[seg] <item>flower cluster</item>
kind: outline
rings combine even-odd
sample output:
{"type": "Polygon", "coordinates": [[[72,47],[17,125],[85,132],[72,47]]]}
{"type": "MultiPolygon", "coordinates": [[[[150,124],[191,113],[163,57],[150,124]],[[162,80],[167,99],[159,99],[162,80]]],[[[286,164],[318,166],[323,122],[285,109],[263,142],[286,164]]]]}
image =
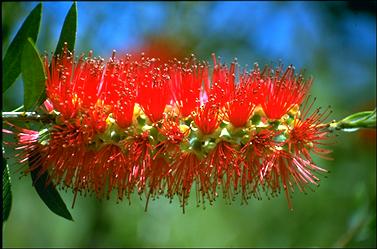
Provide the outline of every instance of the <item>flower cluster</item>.
{"type": "Polygon", "coordinates": [[[177,196],[184,209],[191,191],[195,190],[198,203],[213,202],[220,193],[228,200],[233,200],[236,193],[240,193],[244,202],[253,196],[259,199],[262,195],[273,196],[284,190],[290,206],[290,195],[296,187],[302,192],[318,183],[319,175],[327,171],[319,167],[312,161],[311,152],[325,157],[330,151],[321,147],[327,138],[327,132],[322,124],[330,112],[310,111],[314,101],[306,98],[313,79],[305,80],[302,75],[295,74],[295,69],[291,66],[284,70],[282,65],[275,68],[266,67],[261,71],[256,63],[252,70],[240,70],[236,60],[228,66],[213,58],[213,67],[206,62],[200,62],[193,56],[183,61],[173,60],[164,65],[154,58],[126,55],[121,58],[116,57],[115,51],[108,62],[91,54],[77,58],[65,48],[60,54],[50,60],[46,56],[45,65],[47,74],[45,110],[55,116],[55,121],[39,132],[18,128],[18,147],[22,161],[29,160],[31,170],[38,169],[42,172],[48,172],[54,184],[73,189],[75,193],[94,193],[99,197],[109,197],[115,189],[118,199],[129,198],[135,191],[149,199],[164,195],[171,199],[177,196]]]}

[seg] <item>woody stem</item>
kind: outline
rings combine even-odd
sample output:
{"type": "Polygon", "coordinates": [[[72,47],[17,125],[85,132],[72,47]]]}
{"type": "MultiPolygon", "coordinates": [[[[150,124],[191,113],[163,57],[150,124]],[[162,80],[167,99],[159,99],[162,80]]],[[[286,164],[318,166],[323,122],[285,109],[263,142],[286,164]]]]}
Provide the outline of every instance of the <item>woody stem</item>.
{"type": "Polygon", "coordinates": [[[53,121],[56,115],[52,114],[41,114],[34,112],[2,112],[2,120],[5,121],[11,122],[16,121],[36,121],[45,123],[49,123],[53,121]]]}
{"type": "MultiPolygon", "coordinates": [[[[376,128],[376,110],[371,111],[356,113],[351,115],[339,121],[333,121],[329,123],[325,123],[318,126],[323,127],[329,129],[330,131],[339,130],[349,129],[366,128],[376,128]]],[[[2,112],[2,117],[3,121],[13,122],[14,121],[33,121],[45,123],[50,123],[55,120],[56,114],[40,114],[36,112],[2,112]]]]}

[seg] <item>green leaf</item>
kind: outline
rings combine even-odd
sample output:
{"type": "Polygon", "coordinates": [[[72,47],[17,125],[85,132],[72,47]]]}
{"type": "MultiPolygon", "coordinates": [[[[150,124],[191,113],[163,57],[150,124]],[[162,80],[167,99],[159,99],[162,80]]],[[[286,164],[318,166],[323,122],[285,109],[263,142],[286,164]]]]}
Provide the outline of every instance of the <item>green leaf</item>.
{"type": "Polygon", "coordinates": [[[33,43],[32,39],[28,39],[28,41],[25,45],[23,50],[22,57],[21,67],[22,71],[22,76],[24,84],[24,106],[26,111],[34,111],[45,99],[45,80],[46,80],[43,63],[35,46],[33,43]]]}
{"type": "Polygon", "coordinates": [[[3,200],[2,198],[3,204],[3,224],[8,218],[10,213],[12,202],[11,183],[10,178],[9,171],[6,159],[4,157],[4,153],[3,155],[2,161],[3,181],[3,200]]]}
{"type": "MultiPolygon", "coordinates": [[[[40,172],[37,167],[37,169],[31,171],[31,175],[33,182],[34,187],[42,200],[51,211],[60,216],[69,220],[73,221],[73,219],[58,191],[57,191],[55,187],[51,182],[47,185],[49,177],[47,172],[40,174],[40,172]]],[[[32,153],[34,156],[29,158],[29,162],[40,162],[41,158],[40,154],[32,153]]]]}
{"type": "Polygon", "coordinates": [[[77,26],[77,9],[76,2],[74,2],[71,7],[65,19],[57,46],[54,55],[60,54],[64,46],[65,41],[67,43],[67,47],[69,51],[73,51],[74,49],[76,36],[77,26]]]}
{"type": "Polygon", "coordinates": [[[334,122],[330,124],[330,129],[336,130],[351,131],[355,131],[359,129],[360,128],[376,128],[376,109],[373,111],[367,111],[355,113],[337,122],[334,122]]]}
{"type": "Polygon", "coordinates": [[[28,17],[27,17],[6,51],[3,61],[3,73],[2,92],[4,93],[15,81],[21,72],[21,57],[24,46],[26,44],[29,37],[35,42],[37,40],[40,24],[42,12],[42,5],[40,2],[30,13],[28,17]]]}
{"type": "Polygon", "coordinates": [[[373,111],[366,111],[353,114],[341,120],[341,123],[344,125],[348,125],[361,127],[368,128],[372,128],[376,126],[376,109],[373,111]]]}
{"type": "Polygon", "coordinates": [[[11,111],[12,112],[17,112],[24,109],[24,105],[22,105],[17,108],[11,111]]]}

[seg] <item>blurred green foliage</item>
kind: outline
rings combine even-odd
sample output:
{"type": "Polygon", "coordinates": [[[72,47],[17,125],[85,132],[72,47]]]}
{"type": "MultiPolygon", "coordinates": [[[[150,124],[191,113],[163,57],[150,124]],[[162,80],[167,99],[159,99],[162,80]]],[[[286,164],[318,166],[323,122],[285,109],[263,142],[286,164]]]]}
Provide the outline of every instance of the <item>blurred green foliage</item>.
{"type": "MultiPolygon", "coordinates": [[[[293,196],[294,211],[289,211],[284,195],[270,200],[250,200],[249,205],[241,205],[239,199],[229,205],[219,198],[212,207],[208,205],[205,209],[196,207],[194,195],[184,215],[177,199],[170,204],[165,198],[150,202],[148,212],[144,212],[145,198],[134,197],[130,206],[126,201],[116,204],[114,199],[100,201],[93,197],[78,197],[74,209],[70,210],[76,222],[70,222],[55,215],[46,208],[31,185],[30,176],[19,178],[19,168],[12,153],[8,153],[12,184],[13,201],[11,214],[3,229],[3,247],[151,247],[156,246],[165,247],[376,247],[376,130],[361,130],[354,133],[338,133],[332,146],[334,160],[315,159],[320,166],[331,171],[328,177],[322,177],[320,186],[306,196],[298,191],[293,196]]],[[[81,53],[93,48],[95,53],[107,59],[113,49],[123,52],[138,51],[158,45],[156,41],[166,40],[178,47],[178,54],[188,55],[193,52],[201,59],[209,59],[212,52],[222,56],[224,63],[236,56],[241,65],[258,61],[261,65],[281,60],[285,65],[292,63],[298,69],[305,68],[308,73],[316,78],[310,94],[317,97],[317,105],[325,107],[331,105],[334,112],[330,118],[339,119],[355,112],[374,109],[376,98],[376,27],[375,4],[359,5],[345,2],[275,3],[269,2],[255,3],[219,2],[209,3],[179,2],[157,3],[90,3],[78,2],[78,34],[76,42],[76,50],[81,53]]],[[[40,51],[53,52],[66,14],[72,3],[44,3],[43,18],[37,45],[40,51]]],[[[37,3],[8,2],[2,4],[3,53],[25,17],[37,3]]],[[[9,111],[22,104],[22,83],[19,79],[3,96],[3,110],[9,111]]],[[[70,191],[60,191],[67,204],[72,204],[73,195],[70,191]]]]}

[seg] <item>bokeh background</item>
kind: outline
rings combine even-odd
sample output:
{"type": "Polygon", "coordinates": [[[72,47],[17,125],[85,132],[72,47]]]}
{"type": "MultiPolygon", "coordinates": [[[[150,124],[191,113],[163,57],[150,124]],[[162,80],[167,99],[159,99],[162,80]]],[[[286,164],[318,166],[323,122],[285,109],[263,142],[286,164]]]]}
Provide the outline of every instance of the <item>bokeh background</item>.
{"type": "MultiPolygon", "coordinates": [[[[145,199],[140,200],[136,195],[130,206],[127,201],[117,204],[115,200],[99,201],[91,197],[79,197],[74,208],[70,209],[75,221],[67,221],[55,215],[46,208],[31,186],[31,178],[25,177],[19,178],[18,165],[11,163],[13,191],[13,207],[8,221],[3,227],[3,247],[155,247],[372,247],[376,247],[376,130],[363,130],[352,133],[340,132],[332,145],[334,161],[316,160],[319,165],[331,171],[327,178],[322,178],[320,187],[307,195],[297,192],[293,196],[294,211],[289,210],[284,196],[268,200],[251,200],[248,205],[240,205],[240,199],[229,205],[219,198],[212,207],[196,207],[194,197],[183,215],[177,199],[170,204],[165,198],[150,202],[148,212],[144,212],[145,199]]],[[[317,105],[326,107],[330,104],[333,111],[332,119],[339,119],[354,112],[373,109],[376,105],[376,1],[362,2],[295,2],[78,2],[78,26],[76,49],[78,53],[94,50],[94,55],[109,58],[114,48],[120,53],[144,51],[149,54],[167,59],[173,57],[181,58],[194,53],[202,60],[209,60],[212,52],[221,57],[223,62],[230,62],[235,56],[241,65],[252,66],[255,61],[261,65],[281,62],[285,65],[293,64],[298,69],[305,69],[308,76],[312,75],[316,78],[310,94],[317,96],[317,105]]],[[[41,52],[54,52],[65,16],[71,6],[71,2],[44,2],[42,21],[37,46],[41,52]]],[[[2,2],[2,48],[3,54],[27,15],[37,2],[2,2]]],[[[9,111],[21,105],[23,100],[22,83],[19,79],[3,96],[3,111],[9,111]]],[[[72,203],[73,193],[60,191],[68,206],[72,203]]]]}

